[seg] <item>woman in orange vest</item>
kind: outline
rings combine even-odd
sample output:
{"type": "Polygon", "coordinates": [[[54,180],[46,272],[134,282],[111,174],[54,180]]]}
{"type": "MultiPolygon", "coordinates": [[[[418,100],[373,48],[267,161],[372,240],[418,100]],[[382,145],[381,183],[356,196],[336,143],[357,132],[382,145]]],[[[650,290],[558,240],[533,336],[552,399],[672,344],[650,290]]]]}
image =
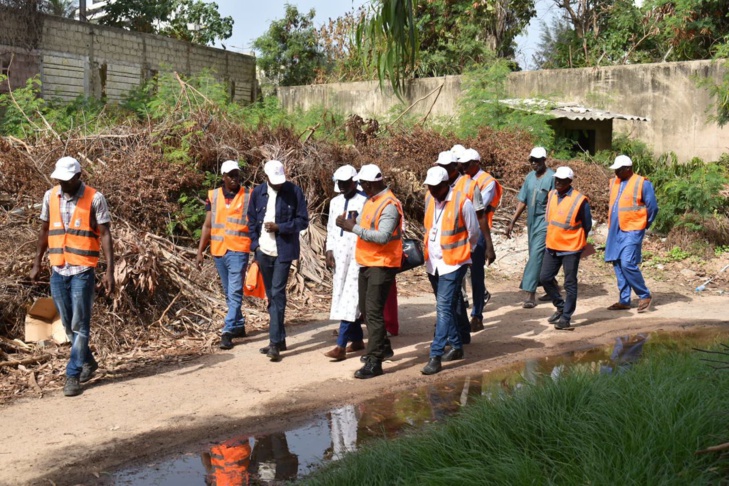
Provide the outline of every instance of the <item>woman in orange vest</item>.
{"type": "Polygon", "coordinates": [[[102,282],[108,295],[114,292],[114,266],[113,243],[110,231],[110,215],[106,200],[102,194],[81,181],[81,168],[79,162],[71,157],[64,157],[58,160],[51,177],[60,183],[45,193],[40,217],[42,224],[38,242],[38,249],[30,277],[33,282],[38,280],[43,256],[49,249],[49,258],[52,268],[50,283],[52,297],[72,346],[70,357],[66,370],[65,396],[76,396],[82,392],[80,384],[89,381],[98,367],[89,347],[90,322],[95,286],[95,268],[98,264],[101,248],[106,258],[106,269],[102,282]]]}
{"type": "Polygon", "coordinates": [[[430,191],[426,197],[424,225],[426,230],[424,246],[425,250],[426,270],[436,298],[436,330],[430,349],[429,361],[421,371],[424,375],[431,375],[441,371],[441,362],[463,359],[464,355],[457,317],[458,298],[464,276],[471,262],[471,250],[476,244],[480,235],[478,219],[471,200],[464,194],[455,190],[450,187],[448,172],[442,167],[438,166],[429,169],[424,183],[430,191]],[[449,342],[451,349],[445,353],[445,347],[449,342]]]}
{"type": "Polygon", "coordinates": [[[592,227],[592,219],[588,198],[570,186],[575,175],[570,167],[558,167],[554,175],[555,189],[549,193],[545,218],[547,225],[546,248],[540,274],[540,283],[551,298],[556,310],[548,320],[557,329],[573,329],[570,324],[576,305],[578,291],[577,274],[581,254],[587,243],[587,236],[592,227]],[[560,268],[564,269],[564,284],[566,299],[562,298],[555,278],[560,268]]]}
{"type": "Polygon", "coordinates": [[[198,268],[202,267],[205,250],[210,243],[210,249],[225,293],[228,310],[221,333],[221,340],[219,345],[220,349],[231,349],[233,345],[232,338],[237,337],[246,337],[245,326],[245,317],[242,312],[243,288],[251,243],[248,230],[247,211],[252,191],[240,185],[240,171],[238,162],[229,160],[220,165],[223,183],[220,188],[209,191],[206,203],[206,219],[203,226],[196,259],[198,268]]]}
{"type": "Polygon", "coordinates": [[[402,263],[402,223],[403,215],[400,202],[384,183],[382,173],[375,164],[363,165],[356,177],[368,197],[356,221],[339,215],[336,220],[336,225],[344,230],[356,234],[355,259],[360,266],[359,283],[359,307],[368,328],[368,341],[365,353],[365,365],[353,375],[359,379],[367,379],[383,374],[382,361],[393,354],[390,342],[386,334],[384,318],[384,308],[391,286],[396,274],[402,263]]]}
{"type": "Polygon", "coordinates": [[[650,181],[634,173],[632,169],[633,162],[628,156],[618,155],[610,169],[615,171],[616,177],[611,180],[608,222],[608,233],[605,252],[605,261],[613,264],[620,295],[619,301],[608,307],[609,310],[625,310],[630,309],[631,290],[635,292],[639,299],[637,313],[649,311],[652,299],[651,292],[647,287],[639,267],[642,258],[641,251],[646,229],[650,227],[659,212],[654,190],[650,181]]]}

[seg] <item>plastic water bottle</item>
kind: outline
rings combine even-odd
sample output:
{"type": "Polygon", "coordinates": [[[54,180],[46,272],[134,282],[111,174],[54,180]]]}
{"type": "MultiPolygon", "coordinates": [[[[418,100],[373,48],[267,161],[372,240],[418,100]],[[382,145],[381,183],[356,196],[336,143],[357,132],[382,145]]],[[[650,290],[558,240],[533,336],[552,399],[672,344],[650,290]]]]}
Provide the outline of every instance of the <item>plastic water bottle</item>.
{"type": "Polygon", "coordinates": [[[704,284],[697,287],[696,286],[695,292],[701,292],[705,290],[706,289],[706,285],[704,284]]]}

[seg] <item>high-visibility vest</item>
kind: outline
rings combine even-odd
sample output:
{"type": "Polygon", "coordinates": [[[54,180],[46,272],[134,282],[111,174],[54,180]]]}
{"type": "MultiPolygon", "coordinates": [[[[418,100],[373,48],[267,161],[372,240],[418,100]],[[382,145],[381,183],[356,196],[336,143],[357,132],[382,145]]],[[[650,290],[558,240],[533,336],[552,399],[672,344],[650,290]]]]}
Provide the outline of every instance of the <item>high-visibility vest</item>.
{"type": "Polygon", "coordinates": [[[61,188],[59,184],[51,190],[49,202],[49,222],[48,245],[49,258],[51,265],[61,267],[65,264],[88,267],[96,267],[98,263],[100,254],[100,241],[98,228],[92,227],[91,222],[92,203],[96,190],[86,185],[82,196],[78,200],[67,229],[64,225],[60,208],[61,188]]]}
{"type": "Polygon", "coordinates": [[[461,193],[465,195],[469,200],[473,201],[474,196],[475,192],[478,187],[476,182],[467,174],[462,174],[457,180],[453,190],[456,193],[461,193]]]}
{"type": "Polygon", "coordinates": [[[212,221],[210,245],[211,255],[216,256],[224,256],[226,251],[249,252],[251,243],[247,219],[247,212],[252,190],[242,187],[227,208],[222,188],[209,191],[208,197],[211,202],[212,221]]]}
{"type": "Polygon", "coordinates": [[[493,224],[494,212],[498,207],[502,198],[503,193],[503,189],[500,183],[490,174],[484,171],[480,171],[475,179],[474,179],[478,187],[481,191],[492,182],[494,182],[494,195],[488,207],[493,208],[486,213],[487,221],[489,228],[492,228],[493,224]]]}
{"type": "Polygon", "coordinates": [[[250,443],[237,440],[233,442],[229,441],[215,446],[211,448],[211,463],[213,470],[213,474],[216,486],[241,486],[249,484],[249,475],[248,471],[250,464],[251,450],[250,443]]]}
{"type": "MultiPolygon", "coordinates": [[[[642,197],[642,189],[645,178],[634,173],[628,180],[623,190],[618,203],[618,220],[619,226],[622,231],[628,231],[643,230],[647,228],[648,212],[642,197]]],[[[618,177],[614,177],[611,181],[608,223],[609,228],[612,213],[619,190],[621,181],[618,177]]]]}
{"type": "Polygon", "coordinates": [[[553,189],[549,194],[547,203],[546,214],[547,229],[546,246],[549,250],[562,251],[581,251],[586,245],[586,234],[581,223],[577,222],[580,206],[587,198],[574,188],[571,193],[560,200],[557,190],[553,189]]]}
{"type": "MultiPolygon", "coordinates": [[[[402,263],[402,224],[397,224],[389,240],[385,245],[365,241],[361,238],[357,238],[355,250],[355,260],[361,265],[367,267],[378,267],[399,268],[402,263]]],[[[388,188],[383,193],[367,199],[362,209],[360,225],[364,230],[378,230],[380,217],[385,208],[391,204],[395,205],[402,221],[404,217],[400,202],[388,188]]]]}
{"type": "MultiPolygon", "coordinates": [[[[468,231],[464,220],[462,209],[467,199],[463,193],[452,192],[450,201],[446,201],[441,214],[441,231],[440,242],[444,262],[449,265],[462,265],[471,259],[471,250],[468,231]]],[[[436,201],[428,192],[425,204],[426,208],[424,224],[426,230],[424,240],[425,256],[426,260],[429,254],[430,232],[433,227],[436,201]]]]}

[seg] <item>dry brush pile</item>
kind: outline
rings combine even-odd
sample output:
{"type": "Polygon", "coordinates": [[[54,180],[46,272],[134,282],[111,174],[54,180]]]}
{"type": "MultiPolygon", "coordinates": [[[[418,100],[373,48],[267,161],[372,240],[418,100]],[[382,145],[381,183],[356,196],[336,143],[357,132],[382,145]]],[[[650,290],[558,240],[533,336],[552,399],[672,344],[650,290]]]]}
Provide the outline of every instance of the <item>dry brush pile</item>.
{"type": "MultiPolygon", "coordinates": [[[[188,123],[128,124],[97,134],[43,132],[32,141],[8,137],[0,138],[0,250],[7,256],[0,263],[0,402],[19,395],[41,393],[61,386],[68,346],[23,344],[23,322],[27,308],[36,297],[49,295],[47,269],[41,285],[32,285],[28,278],[34,256],[39,225],[37,217],[44,192],[52,186],[49,176],[57,159],[67,154],[78,158],[84,170],[83,179],[106,196],[113,214],[112,233],[114,238],[117,288],[113,296],[97,294],[92,321],[92,346],[105,371],[97,379],[125,375],[147,365],[191,358],[212,350],[225,313],[225,302],[212,261],[207,261],[201,272],[194,265],[197,242],[188,236],[170,234],[169,229],[181,216],[180,195],[197,193],[203,185],[205,171],[215,173],[223,160],[236,159],[247,163],[242,170],[246,186],[263,182],[262,162],[274,158],[284,161],[290,179],[302,187],[307,198],[312,224],[302,238],[302,257],[290,280],[290,317],[302,320],[328,308],[329,276],[323,264],[327,202],[334,194],[331,175],[338,166],[348,163],[358,167],[366,163],[378,164],[404,207],[411,232],[419,235],[423,215],[424,175],[440,152],[459,142],[477,149],[482,154],[485,169],[493,171],[507,189],[499,217],[506,219],[513,211],[515,194],[529,169],[526,160],[532,145],[527,134],[484,130],[474,140],[454,140],[424,128],[379,135],[373,130],[351,134],[352,143],[322,142],[308,134],[305,138],[286,127],[249,129],[202,111],[192,116],[188,123]],[[173,151],[184,151],[184,160],[170,159],[173,151]]],[[[597,218],[605,220],[607,174],[604,169],[573,160],[570,164],[578,176],[575,185],[591,197],[597,218]]],[[[267,323],[263,301],[246,301],[249,328],[264,329],[267,323]]]]}

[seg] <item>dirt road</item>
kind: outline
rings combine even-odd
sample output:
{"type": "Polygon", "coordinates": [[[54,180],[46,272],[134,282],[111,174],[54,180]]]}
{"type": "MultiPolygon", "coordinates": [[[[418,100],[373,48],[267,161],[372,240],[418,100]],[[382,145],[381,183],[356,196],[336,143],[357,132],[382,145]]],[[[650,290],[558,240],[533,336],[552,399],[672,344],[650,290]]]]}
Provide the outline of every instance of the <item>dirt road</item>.
{"type": "Polygon", "coordinates": [[[478,373],[528,358],[551,355],[592,344],[610,343],[616,336],[656,330],[715,325],[727,327],[727,296],[677,292],[675,283],[651,281],[657,304],[649,314],[636,315],[635,309],[615,313],[604,309],[616,300],[613,281],[586,277],[581,284],[574,331],[556,331],[545,320],[553,311],[551,304],[542,304],[531,310],[522,309],[513,282],[489,284],[493,297],[487,309],[486,329],[474,335],[472,344],[466,346],[466,360],[447,364],[441,374],[429,377],[419,374],[427,359],[435,314],[433,297],[427,293],[400,301],[401,334],[393,339],[396,356],[384,365],[385,375],[371,380],[355,380],[352,373],[360,367],[359,353],[342,362],[332,363],[321,355],[334,344],[333,323],[323,320],[289,328],[288,349],[280,363],[272,363],[257,351],[267,340],[267,334],[259,333],[242,340],[232,351],[218,353],[146,376],[119,381],[95,379],[78,398],[64,398],[60,390],[42,399],[23,399],[1,408],[0,484],[88,484],[97,482],[98,475],[116,466],[146,456],[173,452],[186,443],[223,436],[234,427],[246,427],[252,434],[278,429],[312,411],[370,398],[385,390],[403,389],[432,380],[452,379],[456,374],[478,373]]]}

